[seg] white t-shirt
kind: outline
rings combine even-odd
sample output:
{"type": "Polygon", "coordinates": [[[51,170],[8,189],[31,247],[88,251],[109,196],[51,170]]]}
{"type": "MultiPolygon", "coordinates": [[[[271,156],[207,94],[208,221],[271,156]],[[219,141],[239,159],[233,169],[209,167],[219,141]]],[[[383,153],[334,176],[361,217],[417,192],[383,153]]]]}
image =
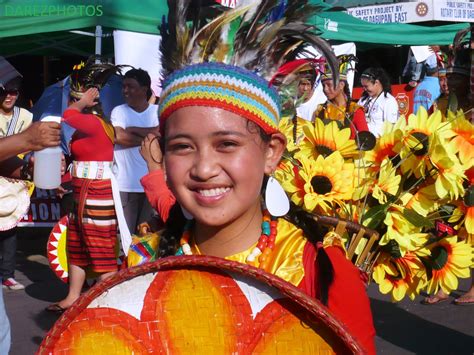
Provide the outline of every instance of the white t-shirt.
{"type": "MultiPolygon", "coordinates": [[[[118,182],[119,190],[125,192],[144,192],[142,185],[140,183],[140,179],[148,173],[146,162],[139,153],[139,146],[129,148],[116,144],[114,150],[115,170],[115,175],[118,182]]],[[[123,104],[113,109],[111,115],[111,122],[113,126],[120,127],[124,129],[128,127],[140,127],[145,128],[158,126],[157,105],[150,105],[144,112],[137,112],[131,108],[127,104],[123,104]]]]}
{"type": "Polygon", "coordinates": [[[381,135],[383,131],[383,123],[386,121],[394,123],[398,120],[399,114],[398,104],[395,98],[389,93],[384,94],[383,92],[377,97],[371,98],[369,97],[364,100],[360,99],[357,104],[366,108],[366,117],[369,130],[372,133],[377,137],[381,135]]]}

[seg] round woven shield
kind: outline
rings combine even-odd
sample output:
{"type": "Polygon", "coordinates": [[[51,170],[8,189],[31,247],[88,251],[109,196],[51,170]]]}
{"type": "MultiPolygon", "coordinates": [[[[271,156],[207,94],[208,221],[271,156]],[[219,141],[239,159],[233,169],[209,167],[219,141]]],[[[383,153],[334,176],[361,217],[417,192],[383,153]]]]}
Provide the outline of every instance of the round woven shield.
{"type": "Polygon", "coordinates": [[[68,217],[64,215],[53,228],[49,236],[47,244],[47,254],[48,260],[50,267],[58,278],[62,281],[66,283],[68,282],[68,268],[66,248],[66,240],[68,221],[68,217]]]}
{"type": "Polygon", "coordinates": [[[64,353],[107,354],[297,354],[356,354],[363,353],[360,346],[324,306],[284,280],[247,265],[209,256],[181,256],[167,258],[122,271],[92,288],[61,316],[41,344],[38,354],[64,353]]]}

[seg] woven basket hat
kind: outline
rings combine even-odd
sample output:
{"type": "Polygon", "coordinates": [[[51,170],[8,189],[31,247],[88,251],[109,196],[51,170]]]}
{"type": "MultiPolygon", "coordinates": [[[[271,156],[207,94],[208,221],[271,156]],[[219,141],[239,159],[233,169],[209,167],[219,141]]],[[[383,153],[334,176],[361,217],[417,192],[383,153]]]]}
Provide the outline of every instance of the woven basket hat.
{"type": "Polygon", "coordinates": [[[5,231],[14,228],[28,211],[30,204],[30,198],[28,192],[28,186],[24,181],[4,178],[5,177],[0,177],[0,231],[5,231]]]}

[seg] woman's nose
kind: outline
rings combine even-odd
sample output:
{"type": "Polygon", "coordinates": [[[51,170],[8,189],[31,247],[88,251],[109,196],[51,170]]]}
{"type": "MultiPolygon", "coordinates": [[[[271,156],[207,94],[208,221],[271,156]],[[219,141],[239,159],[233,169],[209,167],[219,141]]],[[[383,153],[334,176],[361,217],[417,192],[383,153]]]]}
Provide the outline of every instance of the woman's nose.
{"type": "Polygon", "coordinates": [[[215,152],[211,152],[211,151],[207,149],[204,151],[202,151],[197,154],[194,160],[193,165],[191,172],[192,177],[198,180],[202,181],[206,181],[218,175],[220,170],[220,165],[215,152]]]}

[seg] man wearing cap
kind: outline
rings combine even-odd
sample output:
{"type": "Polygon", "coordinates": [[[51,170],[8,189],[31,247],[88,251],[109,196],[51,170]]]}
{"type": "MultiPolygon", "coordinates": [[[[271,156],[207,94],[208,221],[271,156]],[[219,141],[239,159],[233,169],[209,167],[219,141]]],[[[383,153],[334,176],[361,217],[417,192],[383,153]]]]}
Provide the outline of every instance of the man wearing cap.
{"type": "Polygon", "coordinates": [[[428,112],[432,106],[441,94],[439,81],[438,76],[438,69],[436,64],[429,66],[426,63],[426,75],[419,85],[415,89],[413,100],[413,111],[415,114],[422,105],[428,112]]]}
{"type": "Polygon", "coordinates": [[[140,179],[148,172],[146,163],[138,151],[144,137],[149,133],[158,133],[158,126],[157,105],[149,104],[148,100],[151,95],[151,79],[147,72],[141,69],[131,69],[124,76],[122,87],[122,91],[126,104],[121,105],[114,108],[111,115],[111,121],[115,129],[116,141],[114,156],[116,167],[116,175],[126,222],[131,233],[135,232],[138,224],[151,218],[153,211],[145,195],[140,179]]]}
{"type": "MultiPolygon", "coordinates": [[[[21,81],[21,76],[18,72],[18,75],[7,82],[1,84],[0,91],[0,137],[5,137],[20,133],[32,124],[32,114],[25,109],[15,106],[18,98],[21,81]]],[[[22,284],[15,280],[14,275],[16,260],[17,238],[17,229],[15,227],[8,229],[0,228],[0,242],[2,246],[2,260],[0,266],[0,271],[2,278],[2,282],[3,288],[7,288],[11,290],[21,290],[25,288],[22,284]]]]}

